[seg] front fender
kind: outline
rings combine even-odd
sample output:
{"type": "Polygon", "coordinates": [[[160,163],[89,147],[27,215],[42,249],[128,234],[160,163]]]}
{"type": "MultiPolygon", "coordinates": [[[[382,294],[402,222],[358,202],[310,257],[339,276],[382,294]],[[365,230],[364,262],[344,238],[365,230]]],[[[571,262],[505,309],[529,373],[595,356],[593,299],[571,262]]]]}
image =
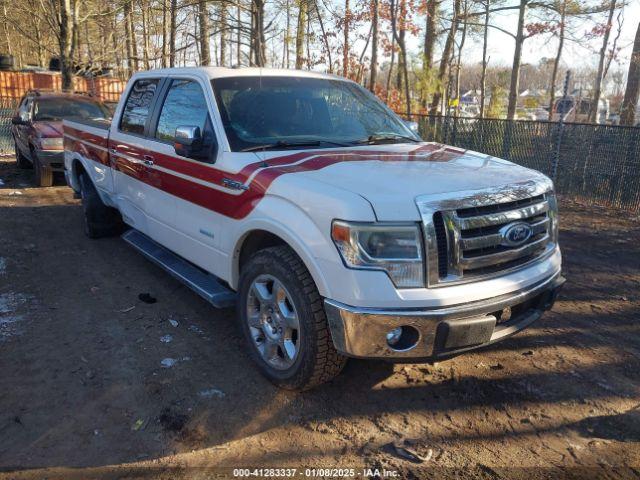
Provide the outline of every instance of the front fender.
{"type": "MultiPolygon", "coordinates": [[[[295,196],[293,200],[280,195],[268,195],[261,200],[253,212],[243,220],[235,223],[235,230],[229,237],[231,243],[222,246],[223,250],[232,252],[232,261],[228,277],[233,288],[238,288],[240,252],[244,241],[252,231],[263,230],[279,237],[291,247],[303,261],[312,276],[321,295],[332,298],[332,279],[344,272],[344,268],[336,247],[330,237],[331,223],[334,218],[351,218],[363,221],[375,221],[375,216],[369,203],[360,197],[336,189],[331,196],[331,186],[303,183],[306,193],[305,202],[295,196]],[[308,205],[315,205],[317,208],[309,208],[308,205]]],[[[294,193],[292,187],[288,193],[294,193]]]]}
{"type": "MultiPolygon", "coordinates": [[[[297,211],[296,230],[287,225],[272,218],[260,217],[249,219],[243,222],[243,232],[234,240],[231,277],[230,283],[232,288],[237,290],[240,273],[239,265],[240,261],[240,253],[244,242],[251,233],[257,231],[266,231],[282,239],[300,257],[312,276],[321,295],[328,296],[330,289],[320,268],[313,250],[319,248],[325,251],[326,245],[318,245],[322,242],[311,240],[314,238],[319,239],[323,238],[322,232],[307,216],[299,216],[301,210],[297,211]],[[308,242],[312,241],[313,249],[308,242]]],[[[291,209],[297,207],[290,205],[291,209]]]]}

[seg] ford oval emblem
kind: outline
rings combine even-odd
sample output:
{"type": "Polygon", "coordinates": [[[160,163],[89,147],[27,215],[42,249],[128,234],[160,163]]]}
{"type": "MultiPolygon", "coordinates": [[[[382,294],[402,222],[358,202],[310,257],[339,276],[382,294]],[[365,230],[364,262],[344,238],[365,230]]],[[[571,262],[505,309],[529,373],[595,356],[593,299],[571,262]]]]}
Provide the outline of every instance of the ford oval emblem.
{"type": "Polygon", "coordinates": [[[524,222],[515,222],[506,225],[499,230],[502,237],[502,245],[512,247],[520,246],[527,242],[533,233],[531,226],[524,222]]]}

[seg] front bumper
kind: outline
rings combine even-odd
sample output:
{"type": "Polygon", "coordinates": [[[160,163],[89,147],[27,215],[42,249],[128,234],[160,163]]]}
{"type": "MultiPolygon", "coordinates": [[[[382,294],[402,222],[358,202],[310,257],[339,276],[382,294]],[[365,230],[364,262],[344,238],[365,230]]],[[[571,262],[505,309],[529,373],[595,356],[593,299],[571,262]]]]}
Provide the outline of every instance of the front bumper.
{"type": "Polygon", "coordinates": [[[425,310],[381,310],[351,307],[329,299],[325,299],[325,308],[335,347],[340,352],[351,357],[388,359],[401,362],[432,361],[446,358],[502,340],[525,328],[541,317],[544,311],[551,309],[565,280],[559,271],[553,276],[519,291],[476,302],[425,310]],[[393,349],[387,342],[387,332],[398,327],[403,327],[403,335],[393,349]]]}
{"type": "Polygon", "coordinates": [[[64,172],[64,151],[50,150],[36,150],[36,154],[41,164],[45,166],[49,166],[55,172],[64,172]]]}

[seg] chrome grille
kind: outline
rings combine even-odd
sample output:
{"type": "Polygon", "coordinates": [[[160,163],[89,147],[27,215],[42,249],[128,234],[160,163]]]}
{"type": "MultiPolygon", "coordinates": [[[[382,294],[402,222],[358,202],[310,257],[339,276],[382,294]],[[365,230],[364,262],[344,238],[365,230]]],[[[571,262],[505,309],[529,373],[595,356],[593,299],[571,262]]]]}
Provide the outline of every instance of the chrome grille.
{"type": "Polygon", "coordinates": [[[423,219],[427,252],[427,270],[428,286],[448,285],[501,275],[522,267],[551,253],[556,248],[557,236],[555,197],[549,185],[539,185],[531,184],[528,188],[516,187],[512,191],[482,192],[456,199],[418,203],[423,219]],[[509,232],[516,228],[527,236],[516,241],[511,241],[509,232]]]}

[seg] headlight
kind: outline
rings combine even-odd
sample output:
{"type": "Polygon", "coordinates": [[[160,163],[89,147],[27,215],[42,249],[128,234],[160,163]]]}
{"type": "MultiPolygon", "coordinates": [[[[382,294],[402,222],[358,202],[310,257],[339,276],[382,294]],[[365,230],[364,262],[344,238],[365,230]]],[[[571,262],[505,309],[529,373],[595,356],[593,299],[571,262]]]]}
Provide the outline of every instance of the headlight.
{"type": "Polygon", "coordinates": [[[369,269],[385,271],[397,288],[418,288],[424,286],[421,236],[419,227],[415,225],[393,225],[348,223],[341,221],[334,221],[332,225],[332,238],[338,249],[347,267],[357,269],[369,269]]]}
{"type": "Polygon", "coordinates": [[[40,143],[41,149],[46,150],[59,150],[63,149],[63,138],[59,137],[54,138],[41,138],[40,143]]]}

